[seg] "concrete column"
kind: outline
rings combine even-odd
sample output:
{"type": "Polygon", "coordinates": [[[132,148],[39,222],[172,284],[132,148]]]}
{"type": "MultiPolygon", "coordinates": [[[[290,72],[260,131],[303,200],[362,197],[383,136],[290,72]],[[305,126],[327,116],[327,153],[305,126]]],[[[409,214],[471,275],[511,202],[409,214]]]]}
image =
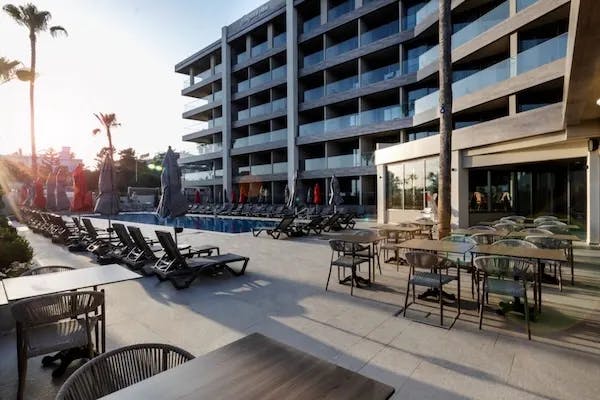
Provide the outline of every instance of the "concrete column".
{"type": "Polygon", "coordinates": [[[267,26],[267,37],[268,47],[269,49],[273,48],[274,27],[273,24],[273,23],[269,23],[267,26]]]}
{"type": "Polygon", "coordinates": [[[298,47],[297,43],[298,31],[298,16],[292,0],[286,0],[286,45],[287,49],[286,53],[287,73],[287,148],[288,184],[291,190],[295,175],[298,170],[298,151],[295,140],[297,135],[298,123],[298,47]]]}
{"type": "Polygon", "coordinates": [[[587,240],[588,244],[600,245],[600,153],[598,150],[593,152],[588,152],[587,163],[587,240]]]}
{"type": "Polygon", "coordinates": [[[320,0],[320,9],[321,25],[327,23],[328,0],[320,0]]]}
{"type": "MultiPolygon", "coordinates": [[[[518,53],[518,36],[516,32],[511,34],[509,38],[510,46],[510,56],[513,61],[510,66],[511,70],[511,76],[516,76],[516,64],[515,60],[518,53]]],[[[509,115],[513,115],[517,114],[517,102],[516,95],[514,94],[509,96],[509,115]]],[[[509,0],[509,12],[511,17],[517,13],[517,0],[509,0]]]]}
{"type": "Polygon", "coordinates": [[[469,204],[468,179],[468,169],[464,168],[461,151],[452,151],[451,170],[451,226],[454,228],[458,227],[465,228],[469,226],[469,212],[468,208],[469,204]]]}
{"type": "Polygon", "coordinates": [[[386,181],[387,167],[384,165],[377,165],[376,170],[376,176],[377,208],[377,223],[382,224],[387,223],[386,196],[386,181]]]}
{"type": "Polygon", "coordinates": [[[216,63],[216,56],[213,54],[211,54],[210,59],[210,68],[211,74],[214,74],[216,63]]]}
{"type": "Polygon", "coordinates": [[[252,39],[250,35],[248,35],[245,37],[246,41],[246,51],[248,55],[248,58],[252,57],[251,56],[252,43],[252,39]]]}
{"type": "Polygon", "coordinates": [[[222,59],[222,102],[223,124],[222,128],[223,150],[223,187],[227,192],[228,196],[231,196],[232,184],[232,167],[230,151],[231,147],[231,71],[231,49],[227,41],[227,27],[222,27],[222,34],[221,45],[222,59]]]}
{"type": "Polygon", "coordinates": [[[190,86],[194,85],[195,71],[194,67],[190,67],[189,74],[189,76],[190,86]]]}

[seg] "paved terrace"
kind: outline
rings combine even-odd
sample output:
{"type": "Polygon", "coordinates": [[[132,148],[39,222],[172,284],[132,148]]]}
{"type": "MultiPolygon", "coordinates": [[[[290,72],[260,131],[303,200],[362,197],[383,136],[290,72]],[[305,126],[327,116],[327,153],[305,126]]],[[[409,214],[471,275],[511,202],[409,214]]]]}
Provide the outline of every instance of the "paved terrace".
{"type": "MultiPolygon", "coordinates": [[[[420,305],[409,312],[413,320],[393,316],[404,300],[407,270],[386,264],[372,289],[358,289],[351,298],[348,287],[332,283],[329,293],[324,290],[330,256],[329,247],[324,239],[274,240],[268,237],[254,238],[250,234],[232,235],[185,230],[179,241],[192,244],[211,243],[221,246],[222,251],[248,255],[251,259],[246,275],[238,278],[227,275],[197,280],[188,290],[177,291],[167,282],[161,283],[154,277],[107,286],[107,349],[142,342],[163,342],[178,345],[199,356],[253,332],[259,332],[312,354],[396,387],[396,399],[598,399],[600,385],[600,253],[584,248],[576,249],[576,287],[566,285],[563,293],[550,286],[544,287],[544,311],[538,322],[532,324],[533,340],[529,343],[524,332],[524,321],[516,315],[505,319],[488,310],[485,315],[483,332],[477,329],[477,314],[471,298],[468,275],[463,275],[464,312],[451,330],[430,326],[414,320],[438,322],[436,303],[420,305]]],[[[37,259],[41,265],[64,264],[85,267],[92,264],[86,255],[72,254],[39,235],[23,230],[34,246],[37,259]]],[[[15,340],[11,332],[0,337],[0,399],[15,399],[17,382],[15,340]]],[[[40,359],[31,359],[29,363],[26,399],[53,399],[64,378],[52,381],[50,371],[41,367],[40,359]]],[[[153,225],[140,225],[148,236],[153,236],[153,225]]],[[[95,224],[105,225],[106,221],[96,219],[95,224]]],[[[494,305],[499,300],[492,297],[489,302],[494,305]]]]}

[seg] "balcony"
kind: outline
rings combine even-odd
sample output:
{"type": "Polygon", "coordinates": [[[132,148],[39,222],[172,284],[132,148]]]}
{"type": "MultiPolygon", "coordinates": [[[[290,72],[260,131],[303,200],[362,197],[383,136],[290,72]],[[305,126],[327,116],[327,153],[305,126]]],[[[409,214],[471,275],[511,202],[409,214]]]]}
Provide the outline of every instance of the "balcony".
{"type": "Polygon", "coordinates": [[[286,32],[284,32],[277,35],[273,38],[273,47],[276,48],[282,47],[286,46],[286,32]]]}
{"type": "Polygon", "coordinates": [[[256,57],[264,53],[268,50],[268,41],[265,41],[261,43],[256,45],[251,48],[251,57],[256,57]]]}
{"type": "MultiPolygon", "coordinates": [[[[542,43],[518,54],[515,58],[509,58],[473,74],[452,84],[453,95],[454,99],[482,90],[486,87],[506,80],[549,63],[565,57],[566,51],[567,33],[565,33],[542,43]]],[[[415,114],[430,110],[437,107],[439,94],[435,91],[415,101],[414,108],[415,114]]]]}
{"type": "Polygon", "coordinates": [[[324,86],[320,86],[318,87],[306,90],[303,93],[303,100],[304,102],[313,101],[317,100],[323,97],[325,92],[324,90],[324,86]]]}
{"type": "Polygon", "coordinates": [[[353,50],[358,48],[358,37],[353,37],[348,39],[334,45],[326,48],[325,55],[325,59],[329,60],[349,51],[353,50]]]}
{"type": "Polygon", "coordinates": [[[279,163],[256,165],[250,166],[250,175],[260,176],[261,175],[280,174],[287,173],[287,162],[279,162],[279,163]]]}
{"type": "Polygon", "coordinates": [[[235,60],[234,65],[240,64],[240,63],[244,62],[249,59],[249,55],[248,52],[243,52],[241,53],[240,53],[235,56],[235,60]]]}
{"type": "MultiPolygon", "coordinates": [[[[194,82],[193,84],[196,84],[213,76],[213,74],[210,69],[208,69],[194,76],[194,82]]],[[[184,89],[189,87],[193,85],[188,77],[183,82],[183,87],[184,89]]],[[[215,75],[217,73],[216,69],[215,71],[215,75]]]]}
{"type": "Polygon", "coordinates": [[[365,126],[373,124],[391,121],[402,118],[406,118],[407,114],[400,105],[392,105],[375,109],[367,110],[358,113],[354,113],[332,118],[322,121],[317,121],[301,125],[299,128],[299,136],[303,137],[308,136],[318,136],[328,132],[338,131],[357,126],[365,126]]]}
{"type": "Polygon", "coordinates": [[[223,176],[223,172],[222,168],[217,170],[198,171],[190,172],[184,172],[183,175],[184,181],[190,182],[191,181],[207,181],[222,178],[223,176]]]}
{"type": "Polygon", "coordinates": [[[438,0],[431,0],[422,7],[415,13],[407,16],[403,19],[403,25],[404,29],[411,29],[415,26],[423,22],[426,18],[435,13],[438,12],[438,6],[439,4],[438,0]]]}
{"type": "Polygon", "coordinates": [[[303,57],[303,67],[306,67],[312,65],[317,64],[323,61],[324,59],[324,51],[320,50],[313,53],[307,55],[303,57]]]}
{"type": "Polygon", "coordinates": [[[238,121],[267,114],[285,110],[287,105],[286,98],[281,98],[268,103],[261,104],[248,108],[250,109],[241,110],[237,112],[237,121],[238,121]]]}
{"type": "Polygon", "coordinates": [[[307,34],[319,27],[321,25],[320,20],[320,14],[317,15],[304,22],[302,26],[302,32],[303,34],[307,34]]]}
{"type": "Polygon", "coordinates": [[[362,46],[375,42],[379,40],[393,35],[399,33],[399,21],[395,20],[371,30],[361,34],[361,39],[360,41],[362,46]]]}
{"type": "Polygon", "coordinates": [[[358,153],[325,157],[306,159],[304,161],[304,171],[315,171],[327,169],[348,168],[366,166],[374,166],[374,152],[367,152],[369,153],[358,154],[358,153]]]}
{"type": "Polygon", "coordinates": [[[243,92],[248,90],[252,88],[258,87],[272,81],[283,79],[286,77],[287,68],[285,64],[272,70],[256,76],[244,81],[237,83],[237,93],[243,92]]]}
{"type": "Polygon", "coordinates": [[[342,3],[328,10],[328,23],[351,11],[354,9],[354,0],[350,0],[342,3]]]}
{"type": "Polygon", "coordinates": [[[337,93],[343,92],[348,90],[355,89],[359,87],[359,83],[358,76],[352,76],[330,83],[326,85],[326,89],[325,91],[327,95],[331,95],[337,93]]]}
{"type": "Polygon", "coordinates": [[[205,105],[214,102],[218,101],[222,99],[222,91],[217,91],[219,92],[212,93],[203,97],[199,98],[196,100],[189,102],[184,105],[184,111],[188,111],[205,105]]]}
{"type": "Polygon", "coordinates": [[[360,85],[364,86],[391,79],[401,76],[401,72],[399,63],[395,63],[390,65],[378,68],[361,74],[361,78],[360,85]]]}
{"type": "Polygon", "coordinates": [[[516,8],[517,12],[519,12],[524,9],[537,2],[539,0],[517,0],[516,8]]]}
{"type": "Polygon", "coordinates": [[[276,131],[253,135],[246,137],[235,139],[233,142],[233,148],[239,148],[273,142],[282,141],[287,139],[287,129],[282,129],[276,131]]]}
{"type": "Polygon", "coordinates": [[[199,144],[197,147],[197,155],[203,155],[217,152],[222,151],[223,147],[221,142],[217,143],[207,144],[199,144]]]}

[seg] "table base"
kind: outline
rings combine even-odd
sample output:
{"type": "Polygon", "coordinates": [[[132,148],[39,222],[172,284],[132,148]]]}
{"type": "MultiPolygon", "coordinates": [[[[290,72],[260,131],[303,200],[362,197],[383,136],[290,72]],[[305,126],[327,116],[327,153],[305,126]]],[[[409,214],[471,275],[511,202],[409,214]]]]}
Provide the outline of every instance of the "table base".
{"type": "Polygon", "coordinates": [[[47,367],[54,365],[58,360],[60,363],[52,372],[52,376],[55,378],[59,377],[63,375],[70,364],[74,361],[80,359],[89,358],[89,351],[87,347],[83,346],[84,347],[79,347],[61,351],[51,356],[45,356],[42,360],[42,366],[47,367]]]}
{"type": "MultiPolygon", "coordinates": [[[[509,312],[515,312],[525,314],[525,308],[524,303],[521,302],[520,299],[514,299],[513,301],[505,302],[500,302],[499,305],[500,309],[497,310],[497,314],[504,315],[509,312]]],[[[535,322],[535,306],[530,304],[529,309],[529,317],[530,321],[535,322]]]]}
{"type": "Polygon", "coordinates": [[[348,276],[343,279],[339,280],[339,283],[342,284],[351,283],[352,278],[353,279],[356,287],[361,287],[361,285],[367,286],[371,286],[371,281],[368,279],[366,279],[357,275],[355,276],[348,276]]]}
{"type": "MultiPolygon", "coordinates": [[[[418,295],[417,298],[421,300],[430,297],[434,297],[439,299],[439,289],[435,288],[431,288],[429,289],[428,289],[424,292],[418,295]]],[[[456,296],[453,294],[446,292],[442,290],[442,297],[447,300],[454,302],[456,301],[456,296]]]]}

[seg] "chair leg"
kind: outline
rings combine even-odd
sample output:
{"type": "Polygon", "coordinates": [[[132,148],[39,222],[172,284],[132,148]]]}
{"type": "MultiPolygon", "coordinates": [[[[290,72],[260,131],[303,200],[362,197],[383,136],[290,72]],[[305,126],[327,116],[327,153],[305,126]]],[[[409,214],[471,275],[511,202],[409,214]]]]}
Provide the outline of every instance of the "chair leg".
{"type": "Polygon", "coordinates": [[[486,281],[484,276],[483,280],[481,297],[481,301],[479,303],[479,328],[481,331],[482,327],[483,313],[485,294],[485,283],[486,281]]]}
{"type": "Polygon", "coordinates": [[[27,357],[20,354],[18,356],[18,388],[17,399],[22,400],[24,397],[24,393],[26,380],[27,370],[27,357]]]}
{"type": "Polygon", "coordinates": [[[562,278],[562,264],[558,264],[558,275],[559,287],[559,291],[561,292],[563,291],[562,278]]]}
{"type": "Polygon", "coordinates": [[[531,333],[530,324],[529,311],[528,300],[527,295],[526,288],[525,286],[524,298],[525,316],[527,327],[527,329],[528,339],[531,340],[531,333]]]}
{"type": "Polygon", "coordinates": [[[410,280],[410,275],[408,280],[406,293],[405,298],[404,308],[403,312],[403,316],[406,317],[406,312],[408,305],[408,301],[410,290],[410,285],[411,287],[410,280]]]}
{"type": "Polygon", "coordinates": [[[353,292],[355,276],[356,276],[356,270],[354,266],[351,270],[351,296],[353,296],[353,292]]]}
{"type": "Polygon", "coordinates": [[[330,263],[330,268],[327,281],[326,286],[326,291],[328,290],[328,286],[330,279],[332,271],[332,266],[330,263]]]}
{"type": "Polygon", "coordinates": [[[439,295],[440,313],[440,325],[442,326],[444,325],[443,320],[443,296],[442,294],[443,286],[440,285],[439,291],[439,295]]]}

